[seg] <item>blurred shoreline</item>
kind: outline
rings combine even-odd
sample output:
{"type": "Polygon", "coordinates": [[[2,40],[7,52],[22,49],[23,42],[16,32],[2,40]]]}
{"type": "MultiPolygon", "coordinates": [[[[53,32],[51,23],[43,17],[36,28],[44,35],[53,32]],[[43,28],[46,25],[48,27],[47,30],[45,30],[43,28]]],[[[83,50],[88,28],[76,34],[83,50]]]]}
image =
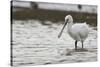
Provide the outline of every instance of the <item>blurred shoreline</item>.
{"type": "Polygon", "coordinates": [[[64,11],[52,10],[38,9],[21,9],[23,10],[19,11],[12,12],[12,19],[15,20],[29,20],[33,19],[43,21],[47,21],[48,20],[53,22],[54,23],[58,23],[59,21],[63,21],[64,23],[64,17],[69,14],[73,16],[74,22],[79,22],[79,23],[83,22],[87,22],[87,24],[89,24],[93,26],[97,26],[97,14],[95,13],[87,13],[83,12],[85,13],[81,12],[77,12],[69,11],[64,11]]]}
{"type": "Polygon", "coordinates": [[[97,26],[97,6],[95,5],[90,5],[74,4],[68,4],[62,3],[64,4],[59,3],[55,3],[41,2],[35,2],[27,1],[29,2],[21,1],[12,1],[11,4],[11,12],[12,18],[10,19],[15,20],[39,20],[43,22],[46,21],[51,21],[53,23],[59,23],[64,22],[64,20],[65,16],[69,14],[73,16],[74,22],[77,23],[75,22],[79,23],[88,22],[86,23],[92,26],[97,26]]]}

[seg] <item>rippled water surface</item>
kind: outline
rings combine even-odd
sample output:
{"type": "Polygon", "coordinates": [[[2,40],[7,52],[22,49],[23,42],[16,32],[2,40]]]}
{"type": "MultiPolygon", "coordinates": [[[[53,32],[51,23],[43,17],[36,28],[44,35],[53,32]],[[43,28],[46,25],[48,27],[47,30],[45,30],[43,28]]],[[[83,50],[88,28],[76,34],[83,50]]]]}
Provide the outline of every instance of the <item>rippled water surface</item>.
{"type": "MultiPolygon", "coordinates": [[[[39,65],[43,64],[43,65],[47,64],[51,64],[66,63],[82,62],[93,61],[97,61],[97,30],[93,30],[93,27],[90,28],[90,32],[88,37],[84,43],[84,46],[85,50],[81,51],[75,51],[74,48],[74,40],[67,34],[67,30],[65,29],[63,33],[61,38],[59,39],[58,40],[58,35],[62,27],[62,24],[51,23],[50,21],[44,21],[45,25],[41,24],[41,21],[34,20],[22,21],[15,21],[14,19],[12,26],[12,46],[13,56],[12,54],[13,64],[14,66],[23,65],[39,65]]],[[[79,41],[78,46],[78,48],[81,48],[81,44],[79,41]]]]}

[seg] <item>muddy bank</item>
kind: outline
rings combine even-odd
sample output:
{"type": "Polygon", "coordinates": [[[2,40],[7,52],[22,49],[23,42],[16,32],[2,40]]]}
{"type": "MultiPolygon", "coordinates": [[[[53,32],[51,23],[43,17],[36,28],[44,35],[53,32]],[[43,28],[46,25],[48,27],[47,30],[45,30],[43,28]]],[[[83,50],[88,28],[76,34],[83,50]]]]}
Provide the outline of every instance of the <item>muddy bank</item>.
{"type": "Polygon", "coordinates": [[[33,19],[43,21],[43,22],[47,20],[52,21],[54,23],[58,23],[58,21],[63,21],[64,23],[64,17],[69,14],[71,14],[73,16],[74,22],[86,22],[91,25],[93,26],[97,26],[97,14],[93,13],[84,13],[80,11],[80,12],[65,11],[51,10],[37,9],[24,9],[21,11],[12,12],[12,19],[19,20],[26,20],[33,19]]]}

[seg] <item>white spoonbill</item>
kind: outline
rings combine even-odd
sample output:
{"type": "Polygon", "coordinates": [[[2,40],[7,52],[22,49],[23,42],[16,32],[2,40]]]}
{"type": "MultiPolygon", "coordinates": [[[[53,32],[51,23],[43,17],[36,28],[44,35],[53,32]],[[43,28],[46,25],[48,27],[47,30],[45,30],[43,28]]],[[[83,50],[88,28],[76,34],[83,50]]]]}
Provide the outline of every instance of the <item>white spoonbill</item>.
{"type": "Polygon", "coordinates": [[[67,29],[69,30],[67,30],[69,35],[75,40],[75,50],[77,50],[77,42],[80,41],[81,41],[82,45],[82,50],[83,48],[83,43],[84,41],[87,37],[89,32],[89,28],[87,24],[85,23],[77,23],[73,24],[73,19],[71,15],[67,15],[65,18],[65,22],[63,27],[59,35],[58,34],[58,38],[60,38],[65,27],[67,24],[67,29]]]}

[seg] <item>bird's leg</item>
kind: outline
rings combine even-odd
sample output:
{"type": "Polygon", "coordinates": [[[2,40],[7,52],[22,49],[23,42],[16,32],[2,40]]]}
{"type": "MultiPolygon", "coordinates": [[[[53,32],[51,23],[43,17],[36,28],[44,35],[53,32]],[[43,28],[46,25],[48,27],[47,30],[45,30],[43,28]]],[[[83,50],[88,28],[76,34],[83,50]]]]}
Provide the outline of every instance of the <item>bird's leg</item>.
{"type": "Polygon", "coordinates": [[[82,50],[84,48],[83,44],[83,40],[82,43],[82,50]]]}
{"type": "Polygon", "coordinates": [[[75,50],[77,50],[77,41],[75,41],[75,50]]]}

